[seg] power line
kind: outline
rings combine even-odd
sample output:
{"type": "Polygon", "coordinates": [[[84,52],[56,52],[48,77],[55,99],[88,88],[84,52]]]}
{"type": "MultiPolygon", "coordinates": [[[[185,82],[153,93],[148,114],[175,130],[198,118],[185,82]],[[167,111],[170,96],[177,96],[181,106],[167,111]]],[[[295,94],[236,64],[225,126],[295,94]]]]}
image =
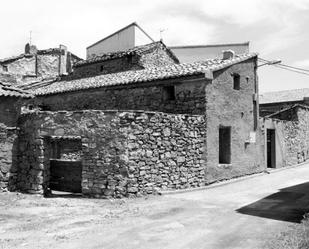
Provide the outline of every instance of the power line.
{"type": "MultiPolygon", "coordinates": [[[[277,67],[281,69],[282,69],[293,72],[305,75],[308,75],[309,77],[309,70],[295,67],[279,63],[280,64],[268,64],[276,67],[277,67]]],[[[258,59],[263,62],[268,62],[270,63],[271,61],[260,58],[258,59]]]]}
{"type": "MultiPolygon", "coordinates": [[[[302,71],[309,72],[309,70],[307,69],[306,69],[295,67],[288,65],[280,63],[276,65],[281,65],[281,66],[297,70],[302,71]]],[[[266,62],[272,62],[261,58],[259,58],[261,61],[266,62]]]]}

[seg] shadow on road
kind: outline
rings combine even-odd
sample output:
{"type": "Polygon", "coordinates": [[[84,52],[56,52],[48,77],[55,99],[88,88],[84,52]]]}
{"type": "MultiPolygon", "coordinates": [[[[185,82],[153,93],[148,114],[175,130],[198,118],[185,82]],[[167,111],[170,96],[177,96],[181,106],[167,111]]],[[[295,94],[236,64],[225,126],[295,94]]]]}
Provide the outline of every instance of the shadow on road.
{"type": "Polygon", "coordinates": [[[309,211],[309,182],[297,185],[286,188],[280,189],[280,191],[258,201],[248,205],[236,210],[238,213],[249,215],[278,220],[291,222],[298,223],[302,220],[305,213],[309,211]]]}

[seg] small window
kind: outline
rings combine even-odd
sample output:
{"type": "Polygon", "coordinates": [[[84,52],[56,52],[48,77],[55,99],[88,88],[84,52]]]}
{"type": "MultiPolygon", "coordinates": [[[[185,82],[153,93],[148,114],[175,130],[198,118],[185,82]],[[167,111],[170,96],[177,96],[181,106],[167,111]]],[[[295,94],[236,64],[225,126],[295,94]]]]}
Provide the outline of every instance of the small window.
{"type": "Polygon", "coordinates": [[[175,92],[175,86],[166,86],[162,88],[164,89],[163,90],[164,100],[174,100],[176,99],[175,92]]]}
{"type": "Polygon", "coordinates": [[[233,89],[238,90],[240,90],[240,75],[238,74],[234,74],[232,75],[233,77],[233,89]]]}
{"type": "Polygon", "coordinates": [[[102,72],[104,70],[104,66],[102,64],[100,67],[100,71],[102,72]]]}
{"type": "Polygon", "coordinates": [[[6,65],[1,66],[3,67],[3,71],[7,72],[8,70],[8,66],[6,65]]]}

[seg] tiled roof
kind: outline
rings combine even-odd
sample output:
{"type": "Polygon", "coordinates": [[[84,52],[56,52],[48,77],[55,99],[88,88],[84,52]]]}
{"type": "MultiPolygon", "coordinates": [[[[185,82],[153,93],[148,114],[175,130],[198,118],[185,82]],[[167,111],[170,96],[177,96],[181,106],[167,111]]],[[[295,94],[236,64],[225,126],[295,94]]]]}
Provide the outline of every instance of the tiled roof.
{"type": "Polygon", "coordinates": [[[31,98],[34,96],[23,90],[13,87],[8,84],[0,82],[0,96],[11,97],[31,98]]]}
{"type": "Polygon", "coordinates": [[[267,118],[272,118],[272,117],[277,115],[279,114],[295,108],[297,107],[305,109],[307,109],[308,111],[309,107],[309,106],[300,104],[295,104],[292,106],[288,106],[290,107],[285,108],[274,113],[270,114],[264,117],[267,118]]]}
{"type": "Polygon", "coordinates": [[[108,60],[119,58],[131,55],[139,54],[139,55],[143,53],[152,49],[161,47],[162,48],[167,50],[167,51],[170,55],[177,63],[179,62],[178,58],[174,55],[172,51],[165,46],[163,42],[159,41],[148,44],[134,47],[125,51],[121,51],[106,53],[86,60],[82,60],[74,64],[75,67],[83,66],[83,65],[96,63],[101,62],[108,60]]]}
{"type": "Polygon", "coordinates": [[[257,56],[254,52],[249,54],[237,55],[234,58],[226,60],[218,59],[213,59],[200,62],[178,64],[174,64],[162,67],[155,67],[147,69],[121,72],[117,73],[101,75],[92,77],[65,81],[65,80],[53,82],[48,85],[32,90],[35,95],[44,95],[68,92],[81,90],[98,88],[119,85],[138,84],[136,83],[149,82],[160,80],[173,79],[187,76],[198,75],[204,75],[208,72],[213,72],[257,56]]]}
{"type": "Polygon", "coordinates": [[[273,92],[261,93],[259,96],[259,103],[262,104],[266,104],[275,103],[286,102],[301,101],[305,98],[303,97],[309,97],[309,88],[305,88],[301,89],[298,89],[288,90],[273,92]]]}

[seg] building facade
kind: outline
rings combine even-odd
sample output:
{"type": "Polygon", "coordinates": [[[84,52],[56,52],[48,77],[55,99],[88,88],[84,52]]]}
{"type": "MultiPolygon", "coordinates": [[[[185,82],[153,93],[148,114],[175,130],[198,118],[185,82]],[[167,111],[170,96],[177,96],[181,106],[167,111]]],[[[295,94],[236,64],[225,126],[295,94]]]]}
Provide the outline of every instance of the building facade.
{"type": "Polygon", "coordinates": [[[166,189],[178,189],[202,186],[217,181],[264,171],[264,146],[258,119],[258,84],[256,74],[257,58],[256,54],[235,55],[228,51],[222,58],[197,63],[179,64],[113,73],[84,78],[52,82],[47,85],[31,89],[36,96],[28,105],[41,107],[41,112],[33,111],[23,114],[20,122],[19,153],[20,174],[18,180],[20,189],[30,192],[45,192],[49,189],[61,189],[67,183],[54,184],[59,174],[58,167],[70,169],[71,165],[80,170],[72,176],[72,170],[62,171],[62,178],[74,183],[70,190],[90,195],[118,197],[151,193],[166,189]]]}

